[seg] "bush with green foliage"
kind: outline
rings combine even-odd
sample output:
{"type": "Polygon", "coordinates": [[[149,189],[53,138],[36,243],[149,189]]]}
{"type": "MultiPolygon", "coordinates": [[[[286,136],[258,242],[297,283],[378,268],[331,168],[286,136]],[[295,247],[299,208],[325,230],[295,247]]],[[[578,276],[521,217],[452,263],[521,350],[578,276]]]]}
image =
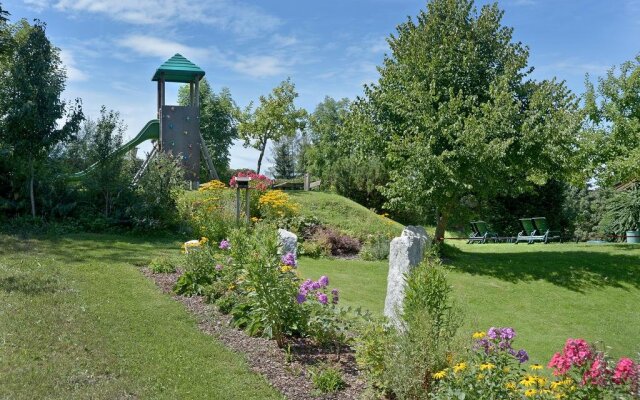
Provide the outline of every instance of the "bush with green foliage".
{"type": "Polygon", "coordinates": [[[154,273],[173,273],[176,271],[176,267],[174,263],[169,258],[165,257],[159,257],[152,259],[149,265],[149,269],[154,273]]]}
{"type": "Polygon", "coordinates": [[[345,388],[346,387],[346,383],[339,368],[325,364],[322,364],[310,369],[311,380],[315,389],[321,393],[333,393],[345,388]]]}
{"type": "Polygon", "coordinates": [[[213,186],[206,190],[201,190],[194,192],[185,193],[178,199],[177,206],[182,224],[191,235],[205,237],[213,241],[219,241],[228,237],[231,229],[235,224],[235,194],[233,190],[225,187],[220,181],[219,185],[213,186]]]}
{"type": "Polygon", "coordinates": [[[381,260],[385,260],[389,257],[391,239],[386,234],[380,233],[376,233],[368,236],[362,247],[360,251],[360,257],[364,260],[370,261],[381,260]]]}
{"type": "Polygon", "coordinates": [[[401,321],[396,329],[390,327],[389,330],[373,326],[366,326],[357,346],[357,359],[366,376],[370,379],[370,386],[377,391],[390,394],[401,399],[425,399],[433,386],[433,374],[447,367],[450,359],[461,350],[457,332],[462,323],[462,313],[453,298],[452,287],[448,284],[441,261],[433,255],[429,255],[424,262],[412,270],[407,277],[407,283],[401,321]]]}

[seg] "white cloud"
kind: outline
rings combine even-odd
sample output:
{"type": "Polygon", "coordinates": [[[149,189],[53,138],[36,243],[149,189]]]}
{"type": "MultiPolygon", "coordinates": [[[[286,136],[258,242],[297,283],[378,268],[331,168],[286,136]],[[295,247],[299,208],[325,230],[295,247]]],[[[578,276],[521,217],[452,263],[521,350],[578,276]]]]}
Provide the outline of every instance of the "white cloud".
{"type": "Polygon", "coordinates": [[[260,77],[275,76],[284,74],[287,69],[287,65],[280,60],[280,58],[273,56],[263,56],[260,55],[256,56],[243,56],[231,65],[234,70],[252,77],[260,77]]]}
{"type": "Polygon", "coordinates": [[[60,53],[60,57],[63,64],[66,70],[67,74],[67,79],[71,82],[84,81],[88,79],[88,76],[81,70],[77,66],[77,64],[73,54],[70,50],[66,49],[61,49],[60,53]]]}
{"type": "Polygon", "coordinates": [[[141,55],[163,58],[168,58],[172,56],[177,52],[190,59],[205,59],[210,55],[210,51],[206,49],[193,47],[176,42],[152,36],[144,35],[130,35],[118,40],[118,44],[123,47],[130,49],[141,55]]]}
{"type": "Polygon", "coordinates": [[[48,0],[24,0],[24,2],[27,6],[29,8],[37,12],[40,12],[44,10],[48,5],[48,0]]]}
{"type": "Polygon", "coordinates": [[[265,12],[259,8],[229,0],[203,0],[195,2],[186,0],[24,0],[33,6],[43,9],[50,5],[63,12],[74,13],[85,13],[103,14],[114,20],[141,25],[175,25],[195,22],[213,26],[224,30],[228,30],[244,36],[253,36],[265,31],[271,31],[280,24],[280,20],[276,17],[265,12]]]}
{"type": "Polygon", "coordinates": [[[299,43],[298,39],[296,37],[292,36],[287,36],[279,34],[275,34],[272,39],[272,42],[275,46],[280,47],[288,47],[299,43]]]}

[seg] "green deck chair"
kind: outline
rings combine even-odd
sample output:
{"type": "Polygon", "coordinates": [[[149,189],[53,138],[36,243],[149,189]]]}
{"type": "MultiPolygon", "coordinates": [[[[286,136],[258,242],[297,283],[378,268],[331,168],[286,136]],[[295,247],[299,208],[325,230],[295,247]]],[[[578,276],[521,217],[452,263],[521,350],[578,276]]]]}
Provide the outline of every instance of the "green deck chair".
{"type": "Polygon", "coordinates": [[[549,226],[545,217],[536,217],[531,219],[538,233],[542,235],[545,238],[542,240],[545,244],[550,241],[555,240],[562,241],[561,238],[560,231],[552,231],[549,226]]]}
{"type": "Polygon", "coordinates": [[[468,242],[469,244],[477,242],[482,243],[486,243],[490,240],[497,243],[498,237],[497,233],[490,231],[487,223],[483,221],[476,221],[470,223],[472,227],[472,234],[469,238],[468,242]]]}
{"type": "Polygon", "coordinates": [[[523,218],[519,220],[523,230],[518,233],[515,243],[516,245],[520,242],[527,242],[531,244],[536,240],[540,240],[540,234],[539,236],[535,226],[531,218],[523,218]]]}

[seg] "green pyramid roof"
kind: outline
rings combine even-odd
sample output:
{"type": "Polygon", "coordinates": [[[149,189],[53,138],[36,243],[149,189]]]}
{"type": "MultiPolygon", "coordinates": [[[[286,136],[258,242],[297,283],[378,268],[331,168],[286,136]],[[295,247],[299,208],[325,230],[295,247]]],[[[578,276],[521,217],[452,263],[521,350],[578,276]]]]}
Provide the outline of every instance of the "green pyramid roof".
{"type": "Polygon", "coordinates": [[[193,82],[195,77],[199,77],[198,79],[205,75],[205,71],[181,55],[177,53],[175,55],[165,62],[158,68],[153,76],[152,81],[158,81],[162,76],[166,82],[175,82],[186,83],[193,82]]]}

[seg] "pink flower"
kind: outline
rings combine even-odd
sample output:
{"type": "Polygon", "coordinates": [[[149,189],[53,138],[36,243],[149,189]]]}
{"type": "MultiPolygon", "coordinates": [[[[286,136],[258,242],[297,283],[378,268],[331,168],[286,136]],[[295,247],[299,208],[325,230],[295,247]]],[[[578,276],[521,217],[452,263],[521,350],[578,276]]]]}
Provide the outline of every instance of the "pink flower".
{"type": "Polygon", "coordinates": [[[573,339],[567,339],[563,352],[565,357],[570,361],[571,365],[580,366],[584,365],[588,360],[592,359],[593,354],[590,346],[585,340],[581,339],[573,339]]]}
{"type": "Polygon", "coordinates": [[[593,362],[591,366],[588,370],[583,377],[583,384],[590,383],[599,386],[603,386],[606,381],[606,377],[610,372],[607,367],[606,362],[599,355],[593,362]]]}
{"type": "Polygon", "coordinates": [[[615,369],[613,377],[613,381],[617,384],[623,384],[627,380],[635,378],[638,374],[638,370],[635,364],[631,359],[627,358],[621,358],[618,362],[615,369]]]}
{"type": "Polygon", "coordinates": [[[548,365],[549,368],[554,368],[553,374],[557,376],[558,375],[562,375],[566,374],[569,369],[571,368],[571,364],[569,360],[560,353],[555,353],[548,365]]]}

